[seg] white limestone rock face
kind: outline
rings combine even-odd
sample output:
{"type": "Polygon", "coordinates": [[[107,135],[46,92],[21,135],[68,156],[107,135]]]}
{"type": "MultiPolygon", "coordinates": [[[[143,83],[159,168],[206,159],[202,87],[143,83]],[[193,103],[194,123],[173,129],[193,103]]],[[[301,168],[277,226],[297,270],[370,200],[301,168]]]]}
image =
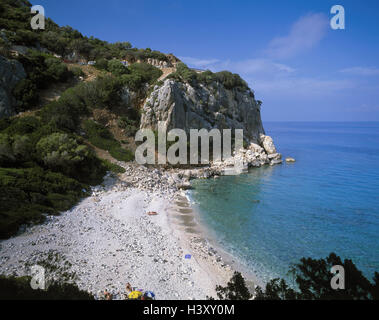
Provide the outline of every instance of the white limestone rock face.
{"type": "Polygon", "coordinates": [[[261,143],[263,147],[267,153],[268,155],[277,153],[276,148],[274,144],[273,139],[269,136],[267,136],[263,134],[260,137],[261,143]]]}
{"type": "Polygon", "coordinates": [[[262,124],[260,113],[260,102],[256,101],[251,90],[240,91],[235,89],[229,90],[225,88],[222,84],[215,82],[208,85],[201,85],[194,87],[187,83],[182,83],[168,78],[161,86],[156,86],[151,94],[146,100],[143,107],[143,114],[141,120],[141,128],[151,128],[156,131],[158,121],[163,121],[168,131],[175,128],[184,129],[188,134],[190,129],[205,129],[209,130],[213,128],[224,129],[243,129],[245,141],[260,144],[260,136],[265,134],[262,124]]]}
{"type": "MultiPolygon", "coordinates": [[[[267,164],[272,165],[282,163],[281,154],[277,153],[273,139],[265,134],[260,115],[261,102],[255,100],[253,92],[249,89],[242,91],[235,89],[226,89],[222,84],[215,82],[205,85],[200,83],[195,87],[187,83],[180,82],[167,78],[161,86],[156,85],[151,93],[145,101],[141,119],[141,129],[149,128],[153,130],[157,130],[158,121],[162,121],[167,131],[177,128],[185,130],[188,136],[191,129],[205,129],[210,130],[214,128],[221,129],[243,129],[244,135],[244,140],[248,147],[235,153],[230,159],[212,163],[212,175],[219,175],[234,166],[236,160],[240,162],[245,171],[250,167],[257,167],[267,164]]],[[[193,172],[185,172],[187,177],[198,176],[193,172]]]]}
{"type": "Polygon", "coordinates": [[[2,56],[0,56],[0,118],[7,117],[11,116],[15,114],[15,108],[17,105],[17,100],[12,96],[12,91],[19,81],[26,78],[26,73],[21,63],[15,60],[9,60],[2,56]]]}

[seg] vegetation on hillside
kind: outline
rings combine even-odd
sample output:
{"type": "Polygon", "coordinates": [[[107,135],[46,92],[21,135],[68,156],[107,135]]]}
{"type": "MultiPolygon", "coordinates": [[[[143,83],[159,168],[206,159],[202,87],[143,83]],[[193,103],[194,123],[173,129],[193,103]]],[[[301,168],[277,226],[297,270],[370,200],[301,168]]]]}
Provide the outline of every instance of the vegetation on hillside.
{"type": "Polygon", "coordinates": [[[122,85],[126,86],[131,90],[136,92],[142,90],[146,85],[150,85],[154,83],[162,74],[161,70],[149,64],[145,63],[136,63],[132,64],[128,67],[123,65],[119,60],[112,60],[108,61],[103,59],[96,63],[95,67],[101,70],[104,70],[112,73],[112,75],[118,79],[122,85]]]}
{"type": "Polygon", "coordinates": [[[21,55],[17,58],[22,64],[27,74],[27,77],[19,82],[13,90],[13,95],[19,103],[16,108],[18,112],[30,109],[35,108],[39,101],[39,91],[46,88],[53,83],[64,82],[75,75],[68,70],[67,66],[58,59],[51,55],[34,50],[30,50],[26,55],[21,55]]]}
{"type": "MultiPolygon", "coordinates": [[[[44,107],[34,116],[19,117],[0,120],[0,190],[4,190],[0,207],[0,237],[5,238],[15,234],[20,225],[28,223],[42,222],[45,214],[55,214],[63,210],[67,210],[81,198],[86,195],[87,185],[100,183],[106,171],[123,172],[123,168],[98,159],[91,148],[86,143],[86,138],[93,145],[109,152],[111,156],[118,160],[125,161],[133,160],[134,154],[122,146],[104,126],[89,119],[94,108],[111,110],[117,107],[122,107],[124,103],[121,98],[123,84],[121,78],[111,75],[107,75],[90,82],[83,82],[65,91],[58,100],[50,103],[44,107]]],[[[125,107],[125,114],[120,123],[131,130],[136,116],[136,111],[125,107]]]]}
{"type": "Polygon", "coordinates": [[[131,42],[123,42],[109,43],[96,38],[83,36],[80,32],[68,26],[60,27],[50,19],[46,19],[45,27],[45,31],[33,31],[30,27],[30,9],[31,5],[29,1],[23,0],[2,0],[0,4],[0,30],[5,28],[4,35],[8,41],[17,45],[24,45],[30,47],[35,47],[40,46],[64,57],[70,56],[74,53],[88,60],[95,60],[104,59],[108,60],[115,59],[127,59],[132,62],[143,61],[150,58],[167,61],[166,55],[158,51],[154,51],[149,48],[143,49],[132,48],[131,42]]]}
{"type": "MultiPolygon", "coordinates": [[[[15,235],[21,225],[43,221],[46,214],[56,214],[60,211],[68,209],[88,193],[89,186],[100,183],[107,169],[118,173],[125,172],[123,168],[97,157],[92,146],[108,151],[113,158],[123,161],[133,160],[133,154],[118,142],[104,123],[99,123],[94,120],[94,110],[102,110],[119,115],[116,126],[123,131],[126,137],[134,135],[139,125],[140,111],[127,95],[133,91],[139,100],[143,100],[162,74],[161,70],[145,62],[149,58],[168,61],[166,55],[157,51],[133,48],[129,42],[110,43],[91,37],[84,36],[78,31],[68,26],[60,27],[50,19],[46,20],[45,30],[31,30],[30,25],[30,2],[25,0],[3,0],[0,4],[0,54],[8,58],[17,59],[24,67],[27,77],[16,85],[12,93],[18,101],[17,112],[30,110],[40,106],[39,97],[42,89],[47,89],[53,83],[66,82],[74,77],[85,76],[79,66],[69,69],[64,61],[96,60],[95,67],[101,71],[99,76],[93,81],[80,82],[63,92],[60,97],[27,116],[4,119],[0,119],[0,239],[15,235]],[[26,46],[26,52],[15,55],[11,51],[13,45],[26,46]],[[127,67],[120,62],[125,59],[132,63],[127,67]]],[[[181,63],[172,77],[182,81],[202,83],[217,81],[228,87],[243,89],[245,84],[237,75],[229,73],[217,73],[205,72],[199,75],[181,63]]]]}
{"type": "Polygon", "coordinates": [[[21,118],[5,119],[0,120],[0,238],[6,238],[15,234],[21,225],[31,223],[42,222],[47,214],[56,214],[60,211],[67,210],[81,198],[87,194],[88,185],[101,183],[106,168],[89,147],[85,145],[83,139],[77,135],[64,132],[58,128],[51,122],[45,123],[36,117],[29,116],[21,118]]]}
{"type": "Polygon", "coordinates": [[[176,72],[172,73],[168,77],[175,80],[189,83],[195,86],[200,83],[201,84],[210,84],[214,82],[217,82],[221,84],[227,89],[235,89],[239,90],[244,91],[248,89],[248,85],[238,74],[234,74],[228,71],[223,71],[214,73],[209,70],[203,71],[205,72],[198,73],[193,70],[189,68],[183,63],[178,63],[176,72]]]}
{"type": "MultiPolygon", "coordinates": [[[[255,293],[255,300],[379,300],[379,273],[375,272],[373,282],[369,281],[350,259],[343,260],[332,252],[329,256],[324,259],[303,258],[291,268],[290,272],[293,276],[296,283],[296,287],[288,285],[284,279],[277,278],[272,280],[267,283],[265,289],[257,287],[255,293]],[[345,281],[345,289],[333,289],[331,286],[331,279],[335,275],[331,273],[331,268],[336,265],[343,266],[345,273],[344,277],[345,281]]],[[[246,300],[252,298],[241,274],[236,272],[225,287],[217,286],[216,290],[218,298],[222,300],[246,300]]]]}
{"type": "Polygon", "coordinates": [[[106,150],[116,159],[122,161],[131,161],[134,157],[133,153],[126,149],[121,147],[121,143],[116,140],[108,129],[101,125],[91,120],[86,120],[84,123],[84,128],[88,136],[90,142],[95,146],[101,149],[106,150]]]}

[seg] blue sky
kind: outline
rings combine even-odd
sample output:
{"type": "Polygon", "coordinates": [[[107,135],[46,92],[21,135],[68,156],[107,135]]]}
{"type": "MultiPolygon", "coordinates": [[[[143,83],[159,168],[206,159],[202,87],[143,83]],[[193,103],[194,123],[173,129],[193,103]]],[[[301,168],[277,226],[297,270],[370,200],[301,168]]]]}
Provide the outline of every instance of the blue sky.
{"type": "Polygon", "coordinates": [[[112,42],[119,41],[129,41],[138,48],[151,48],[167,53],[173,53],[190,66],[214,71],[229,70],[240,74],[255,92],[256,98],[263,101],[262,114],[264,121],[379,121],[379,0],[356,1],[328,0],[307,1],[303,0],[228,1],[168,0],[154,1],[136,0],[80,1],[36,0],[31,3],[43,5],[46,14],[61,25],[70,25],[84,34],[112,42]],[[337,4],[344,5],[346,30],[334,30],[330,28],[331,7],[337,4]]]}

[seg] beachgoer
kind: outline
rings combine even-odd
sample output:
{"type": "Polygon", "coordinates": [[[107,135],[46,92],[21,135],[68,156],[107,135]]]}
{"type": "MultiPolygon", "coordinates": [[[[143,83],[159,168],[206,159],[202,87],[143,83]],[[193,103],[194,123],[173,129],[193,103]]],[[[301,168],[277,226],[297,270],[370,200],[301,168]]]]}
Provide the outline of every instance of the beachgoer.
{"type": "Polygon", "coordinates": [[[106,288],[104,291],[104,294],[105,300],[112,300],[113,297],[111,293],[110,294],[106,288]]]}
{"type": "Polygon", "coordinates": [[[131,292],[133,291],[131,284],[128,282],[126,285],[126,291],[130,293],[131,292]]]}

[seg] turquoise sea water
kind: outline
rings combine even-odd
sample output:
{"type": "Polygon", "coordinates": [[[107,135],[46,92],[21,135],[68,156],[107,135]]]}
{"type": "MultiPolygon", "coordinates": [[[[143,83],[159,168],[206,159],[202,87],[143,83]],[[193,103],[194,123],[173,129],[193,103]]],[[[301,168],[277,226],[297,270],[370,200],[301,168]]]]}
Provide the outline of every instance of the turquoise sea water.
{"type": "Polygon", "coordinates": [[[265,123],[266,134],[272,136],[279,152],[285,157],[290,156],[296,159],[296,163],[253,169],[247,174],[206,180],[195,180],[191,196],[199,212],[201,220],[215,235],[220,244],[252,270],[264,281],[277,277],[285,277],[291,263],[298,262],[301,257],[325,258],[332,251],[344,258],[350,258],[371,279],[375,271],[379,271],[379,123],[296,123],[265,123]]]}

